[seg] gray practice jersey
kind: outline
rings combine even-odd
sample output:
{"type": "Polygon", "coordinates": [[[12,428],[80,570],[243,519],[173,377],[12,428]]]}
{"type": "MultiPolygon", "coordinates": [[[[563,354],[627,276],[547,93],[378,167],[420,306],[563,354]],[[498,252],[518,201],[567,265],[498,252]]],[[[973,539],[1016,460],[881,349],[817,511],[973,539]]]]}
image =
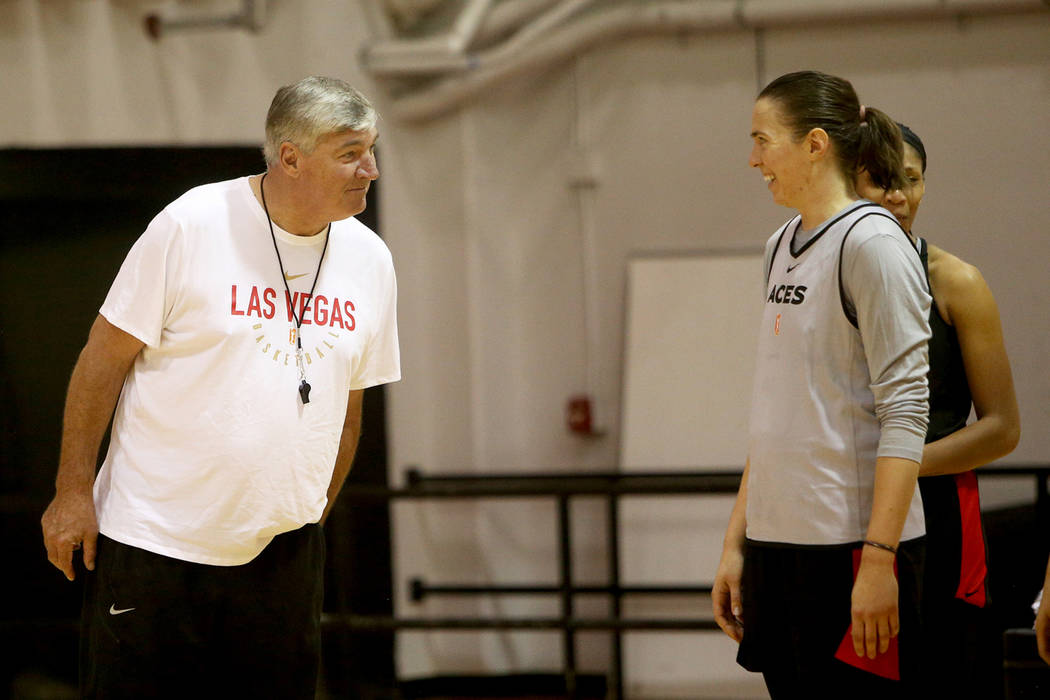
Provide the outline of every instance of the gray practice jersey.
{"type": "MultiPolygon", "coordinates": [[[[790,245],[801,218],[791,220],[769,239],[766,248],[766,300],[760,332],[750,426],[746,534],[752,540],[808,545],[840,544],[864,540],[871,514],[876,457],[886,456],[921,461],[928,416],[927,383],[930,297],[919,256],[891,214],[882,208],[862,200],[829,219],[800,249],[790,245]]],[[[917,538],[925,533],[919,489],[915,490],[901,539],[917,538]]]]}

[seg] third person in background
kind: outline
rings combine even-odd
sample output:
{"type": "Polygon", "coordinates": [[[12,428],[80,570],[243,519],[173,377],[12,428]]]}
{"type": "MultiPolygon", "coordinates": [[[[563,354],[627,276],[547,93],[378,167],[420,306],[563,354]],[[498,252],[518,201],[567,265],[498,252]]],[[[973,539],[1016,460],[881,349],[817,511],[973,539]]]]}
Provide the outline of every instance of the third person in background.
{"type": "Polygon", "coordinates": [[[1002,692],[999,635],[988,613],[986,550],[981,519],[977,476],[973,470],[1013,451],[1020,434],[1019,413],[997,305],[979,269],[914,234],[913,222],[925,192],[926,150],[920,138],[909,128],[900,124],[903,140],[903,159],[907,181],[901,189],[884,189],[875,184],[864,169],[859,170],[856,185],[858,194],[892,212],[920,253],[934,300],[929,317],[932,335],[929,345],[930,421],[918,479],[926,518],[927,550],[921,610],[928,639],[923,667],[924,687],[959,697],[996,697],[1002,692]],[[967,425],[972,403],[977,420],[967,425]]]}

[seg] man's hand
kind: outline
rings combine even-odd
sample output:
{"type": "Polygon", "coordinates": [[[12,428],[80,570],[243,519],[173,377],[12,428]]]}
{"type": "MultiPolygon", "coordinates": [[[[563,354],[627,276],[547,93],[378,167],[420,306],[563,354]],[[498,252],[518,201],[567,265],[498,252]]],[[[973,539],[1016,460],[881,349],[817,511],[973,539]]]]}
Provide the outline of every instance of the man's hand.
{"type": "Polygon", "coordinates": [[[865,548],[852,593],[852,635],[855,654],[873,659],[888,650],[890,639],[899,633],[898,586],[893,567],[895,556],[891,553],[865,548]]]}
{"type": "Polygon", "coordinates": [[[92,326],[87,343],[81,352],[73,371],[67,395],[63,419],[63,429],[55,496],[42,517],[41,522],[48,560],[72,581],[76,577],[72,561],[74,551],[82,546],[85,568],[94,570],[98,528],[92,492],[99,446],[130,367],[144,346],[142,341],[115,326],[99,314],[92,326]]]}
{"type": "Polygon", "coordinates": [[[75,574],[72,560],[74,551],[82,548],[84,565],[89,570],[94,570],[98,530],[93,499],[90,491],[85,493],[56,495],[42,517],[41,522],[49,561],[66,575],[68,580],[74,580],[75,574]]]}

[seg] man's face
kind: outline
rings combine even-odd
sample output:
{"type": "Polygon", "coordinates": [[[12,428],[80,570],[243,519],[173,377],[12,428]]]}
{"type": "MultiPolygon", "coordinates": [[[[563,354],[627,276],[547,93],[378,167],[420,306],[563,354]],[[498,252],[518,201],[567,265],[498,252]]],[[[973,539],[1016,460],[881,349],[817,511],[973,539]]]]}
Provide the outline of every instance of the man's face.
{"type": "Polygon", "coordinates": [[[310,153],[303,155],[302,178],[319,212],[325,212],[324,218],[331,221],[341,220],[360,213],[366,208],[366,198],[371,182],[379,177],[374,149],[378,136],[376,127],[360,131],[348,130],[332,133],[322,137],[310,153]]]}
{"type": "Polygon", "coordinates": [[[908,184],[903,189],[885,190],[873,184],[868,173],[863,170],[858,172],[856,180],[856,190],[858,195],[884,207],[895,216],[903,229],[910,233],[918,208],[924,194],[925,186],[921,157],[913,146],[904,143],[903,162],[908,184]]]}

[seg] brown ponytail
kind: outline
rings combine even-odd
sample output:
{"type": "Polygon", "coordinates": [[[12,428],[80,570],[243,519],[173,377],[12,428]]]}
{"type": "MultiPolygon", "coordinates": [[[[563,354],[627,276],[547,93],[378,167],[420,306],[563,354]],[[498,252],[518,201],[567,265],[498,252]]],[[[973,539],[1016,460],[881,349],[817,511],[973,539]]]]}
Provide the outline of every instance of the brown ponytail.
{"type": "Polygon", "coordinates": [[[801,71],[781,76],[765,87],[758,97],[776,100],[783,117],[790,127],[796,140],[800,140],[815,128],[824,129],[835,147],[834,151],[840,169],[847,183],[853,183],[858,168],[869,172],[874,184],[885,189],[895,189],[905,186],[906,180],[903,169],[901,133],[895,122],[880,110],[862,106],[850,82],[838,77],[815,71],[801,71]]]}
{"type": "Polygon", "coordinates": [[[859,137],[855,166],[850,172],[854,173],[859,169],[867,170],[873,184],[885,190],[902,189],[907,182],[903,166],[903,146],[901,132],[896,122],[882,111],[871,107],[865,107],[865,121],[859,125],[859,137]]]}

